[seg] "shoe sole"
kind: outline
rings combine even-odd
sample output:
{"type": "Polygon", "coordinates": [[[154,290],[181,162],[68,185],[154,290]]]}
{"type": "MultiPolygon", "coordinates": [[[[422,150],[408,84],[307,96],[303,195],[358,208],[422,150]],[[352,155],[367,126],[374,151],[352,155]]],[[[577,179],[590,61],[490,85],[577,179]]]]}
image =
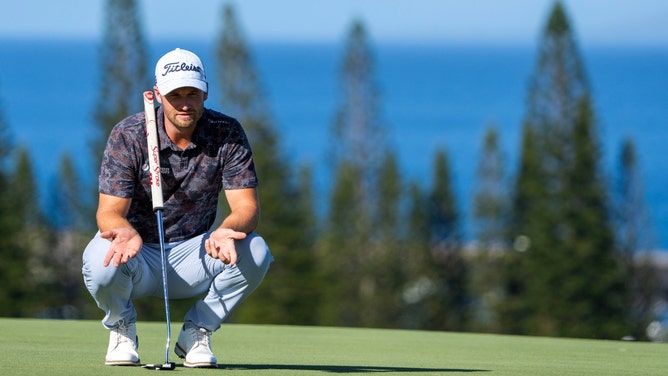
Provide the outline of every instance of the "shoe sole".
{"type": "Polygon", "coordinates": [[[218,368],[218,367],[216,363],[194,363],[184,362],[184,367],[191,368],[218,368]]]}
{"type": "Polygon", "coordinates": [[[138,360],[137,362],[125,361],[107,361],[105,362],[105,366],[137,366],[141,365],[141,362],[138,360]]]}

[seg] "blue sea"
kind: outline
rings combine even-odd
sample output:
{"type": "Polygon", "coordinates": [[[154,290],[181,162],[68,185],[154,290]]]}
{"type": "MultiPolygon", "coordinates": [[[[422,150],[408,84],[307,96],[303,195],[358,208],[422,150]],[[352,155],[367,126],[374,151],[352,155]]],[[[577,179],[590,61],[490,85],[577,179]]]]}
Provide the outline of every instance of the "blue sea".
{"type": "MultiPolygon", "coordinates": [[[[429,183],[434,153],[439,147],[447,151],[462,214],[469,229],[475,170],[485,130],[492,125],[500,129],[502,146],[511,173],[517,163],[521,124],[524,113],[527,84],[536,62],[536,48],[527,46],[490,46],[375,44],[373,48],[377,81],[381,90],[381,112],[387,126],[389,144],[397,151],[404,178],[429,183]]],[[[0,40],[0,107],[16,144],[29,148],[39,182],[45,187],[53,180],[60,156],[66,152],[74,156],[83,177],[92,183],[96,177],[90,159],[90,142],[94,135],[93,112],[99,90],[99,42],[90,40],[6,40],[0,40]]],[[[668,249],[668,137],[668,50],[649,47],[590,47],[581,51],[592,90],[604,156],[605,171],[613,181],[621,142],[627,136],[635,143],[643,176],[647,202],[660,249],[668,249]]],[[[250,45],[280,135],[282,148],[292,162],[316,166],[316,187],[323,195],[331,180],[326,159],[332,120],[340,99],[338,83],[343,44],[267,43],[250,45]]],[[[175,47],[187,48],[197,52],[208,67],[211,90],[207,106],[220,110],[214,71],[214,47],[212,42],[151,42],[149,53],[152,63],[165,52],[175,47]]],[[[136,96],[140,107],[141,93],[127,93],[136,96]]]]}

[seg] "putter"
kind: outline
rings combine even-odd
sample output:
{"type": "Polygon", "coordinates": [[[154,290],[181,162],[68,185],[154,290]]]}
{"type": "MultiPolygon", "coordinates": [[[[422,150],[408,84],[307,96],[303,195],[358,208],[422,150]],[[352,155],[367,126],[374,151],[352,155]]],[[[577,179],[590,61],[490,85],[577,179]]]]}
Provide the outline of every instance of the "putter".
{"type": "Polygon", "coordinates": [[[146,130],[149,160],[149,167],[152,203],[153,209],[156,214],[160,248],[162,269],[162,280],[166,317],[167,335],[164,364],[146,364],[141,367],[146,369],[157,370],[174,370],[176,366],[174,362],[169,362],[169,352],[171,340],[171,325],[168,288],[166,256],[164,241],[164,231],[162,214],[163,206],[162,180],[160,171],[157,126],[155,115],[154,98],[152,91],[145,91],[143,94],[146,119],[146,130]]]}

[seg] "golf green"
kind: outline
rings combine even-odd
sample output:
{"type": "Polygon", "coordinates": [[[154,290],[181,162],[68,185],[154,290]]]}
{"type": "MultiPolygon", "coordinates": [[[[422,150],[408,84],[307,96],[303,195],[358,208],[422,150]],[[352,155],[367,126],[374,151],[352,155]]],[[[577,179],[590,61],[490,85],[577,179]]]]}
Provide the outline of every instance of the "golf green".
{"type": "MultiPolygon", "coordinates": [[[[212,346],[219,363],[219,370],[186,369],[170,348],[170,360],[177,363],[176,373],[200,374],[221,372],[225,375],[313,375],[334,374],[439,375],[475,374],[495,376],[576,375],[668,375],[668,344],[462,333],[377,329],[228,324],[212,336],[212,346]]],[[[4,375],[128,375],[155,372],[138,367],[109,367],[103,365],[109,333],[96,321],[68,321],[0,318],[0,372],[4,375]]],[[[140,343],[139,352],[143,363],[160,363],[164,361],[166,330],[163,322],[139,322],[137,326],[140,343]]],[[[180,328],[176,322],[172,328],[172,349],[180,328]]]]}

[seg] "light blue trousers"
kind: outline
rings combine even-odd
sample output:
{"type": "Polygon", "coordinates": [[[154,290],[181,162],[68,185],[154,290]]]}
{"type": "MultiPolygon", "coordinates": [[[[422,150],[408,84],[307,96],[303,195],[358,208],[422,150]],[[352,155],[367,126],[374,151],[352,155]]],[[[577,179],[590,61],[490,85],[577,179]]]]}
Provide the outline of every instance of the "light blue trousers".
{"type": "MultiPolygon", "coordinates": [[[[211,332],[216,331],[232,310],[251,294],[262,281],[273,258],[263,238],[254,233],[249,234],[245,240],[235,241],[238,258],[236,265],[225,265],[219,260],[211,258],[205,251],[204,240],[209,237],[209,233],[181,242],[166,243],[168,289],[170,298],[175,299],[195,297],[208,292],[204,298],[197,300],[185,316],[184,322],[205,328],[211,332]]],[[[143,244],[141,251],[126,264],[122,264],[117,268],[111,264],[105,268],[102,264],[109,249],[110,241],[101,238],[99,232],[87,246],[83,254],[83,266],[82,271],[85,284],[98,306],[105,314],[102,323],[108,330],[114,328],[122,321],[127,324],[136,322],[137,315],[131,299],[146,296],[163,297],[162,270],[159,244],[143,244]]]]}

